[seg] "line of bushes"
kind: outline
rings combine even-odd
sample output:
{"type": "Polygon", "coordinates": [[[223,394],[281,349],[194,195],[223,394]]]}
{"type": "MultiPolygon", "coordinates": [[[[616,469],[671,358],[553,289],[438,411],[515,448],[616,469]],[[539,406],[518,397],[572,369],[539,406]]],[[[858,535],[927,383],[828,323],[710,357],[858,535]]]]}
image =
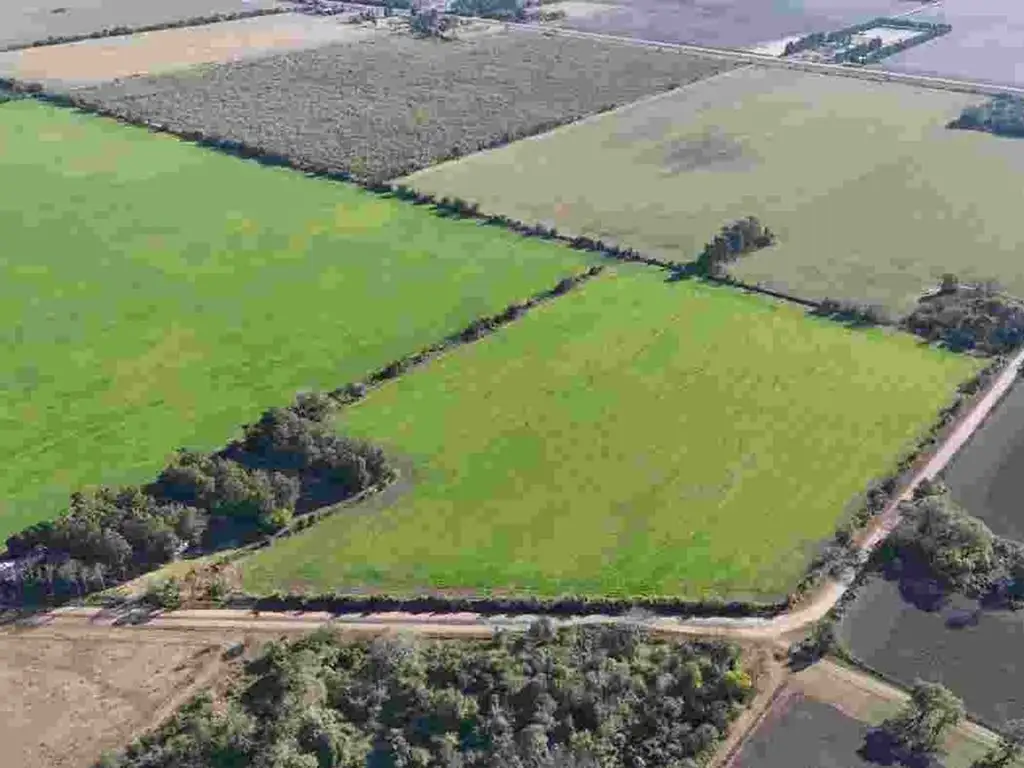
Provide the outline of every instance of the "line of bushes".
{"type": "Polygon", "coordinates": [[[222,22],[286,13],[291,9],[282,8],[264,8],[202,15],[185,19],[138,26],[120,26],[108,27],[92,32],[73,35],[51,36],[28,43],[17,43],[0,48],[0,52],[4,52],[37,47],[52,46],[94,39],[197,26],[202,26],[222,22]]]}
{"type": "Polygon", "coordinates": [[[650,612],[659,615],[681,617],[754,617],[769,618],[785,612],[791,606],[788,600],[768,603],[716,600],[693,601],[666,597],[646,597],[618,598],[602,596],[562,596],[558,597],[514,596],[447,597],[442,595],[405,596],[391,595],[360,595],[337,593],[311,595],[275,593],[263,596],[232,594],[224,602],[229,607],[278,612],[291,611],[322,612],[337,614],[360,614],[390,612],[417,613],[474,613],[489,616],[505,615],[586,616],[625,616],[635,612],[650,612]]]}

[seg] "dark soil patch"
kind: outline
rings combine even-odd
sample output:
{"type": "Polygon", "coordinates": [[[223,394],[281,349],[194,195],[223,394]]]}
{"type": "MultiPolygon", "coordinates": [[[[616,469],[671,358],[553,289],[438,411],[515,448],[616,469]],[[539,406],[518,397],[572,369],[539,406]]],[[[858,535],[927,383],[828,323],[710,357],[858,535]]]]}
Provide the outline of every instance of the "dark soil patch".
{"type": "Polygon", "coordinates": [[[944,473],[952,498],[972,515],[981,519],[998,535],[1024,542],[1024,419],[1024,386],[1017,384],[1007,395],[990,417],[944,473]]]}
{"type": "Polygon", "coordinates": [[[728,768],[867,768],[878,764],[867,759],[862,754],[869,731],[867,726],[826,704],[798,696],[794,696],[779,703],[728,768]]]}
{"type": "Polygon", "coordinates": [[[844,645],[856,658],[885,675],[906,685],[912,684],[916,678],[943,683],[963,699],[972,716],[994,726],[1024,716],[1024,613],[1004,611],[978,611],[975,603],[953,596],[941,601],[930,611],[915,608],[902,597],[898,583],[875,578],[863,586],[840,626],[840,636],[844,645]]]}
{"type": "Polygon", "coordinates": [[[718,170],[727,168],[738,169],[751,163],[744,163],[747,151],[739,141],[715,130],[697,136],[671,140],[658,150],[663,153],[662,166],[667,173],[676,174],[702,169],[714,168],[718,170]]]}

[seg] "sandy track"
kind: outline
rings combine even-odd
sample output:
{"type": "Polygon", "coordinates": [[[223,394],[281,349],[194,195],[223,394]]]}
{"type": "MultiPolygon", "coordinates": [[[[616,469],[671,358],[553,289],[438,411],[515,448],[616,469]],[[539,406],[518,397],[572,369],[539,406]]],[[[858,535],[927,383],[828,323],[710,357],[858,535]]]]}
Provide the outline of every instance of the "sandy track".
{"type": "Polygon", "coordinates": [[[68,88],[81,87],[136,76],[165,73],[204,64],[219,64],[343,42],[356,41],[387,32],[368,26],[345,24],[336,18],[311,16],[297,13],[285,13],[191,27],[170,29],[5,52],[0,54],[0,77],[37,82],[52,88],[68,88]]]}

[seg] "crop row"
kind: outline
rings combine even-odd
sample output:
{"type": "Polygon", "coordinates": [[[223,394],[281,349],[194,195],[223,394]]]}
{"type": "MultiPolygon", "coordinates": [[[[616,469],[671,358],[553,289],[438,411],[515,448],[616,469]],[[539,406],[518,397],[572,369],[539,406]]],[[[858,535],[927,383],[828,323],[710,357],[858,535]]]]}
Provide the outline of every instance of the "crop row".
{"type": "Polygon", "coordinates": [[[495,146],[722,72],[734,64],[676,52],[513,30],[454,41],[420,40],[401,34],[386,34],[367,40],[215,67],[201,73],[172,74],[107,84],[80,92],[81,98],[129,120],[163,124],[172,132],[214,135],[363,180],[380,181],[488,147],[495,146]]]}

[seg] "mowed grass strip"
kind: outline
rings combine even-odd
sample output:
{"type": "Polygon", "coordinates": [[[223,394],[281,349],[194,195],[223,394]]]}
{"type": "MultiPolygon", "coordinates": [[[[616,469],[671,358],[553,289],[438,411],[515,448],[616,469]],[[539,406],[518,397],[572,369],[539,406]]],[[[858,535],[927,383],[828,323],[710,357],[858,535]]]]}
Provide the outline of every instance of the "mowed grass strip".
{"type": "Polygon", "coordinates": [[[62,510],[69,492],[90,484],[148,481],[176,447],[216,448],[268,406],[287,404],[299,388],[334,388],[455,331],[482,313],[493,313],[582,269],[592,256],[474,223],[446,220],[397,201],[375,197],[358,189],[241,161],[141,130],[27,100],[0,105],[0,453],[6,460],[0,479],[0,537],[62,510]]]}
{"type": "Polygon", "coordinates": [[[787,593],[803,573],[817,544],[832,532],[850,502],[871,479],[891,470],[897,458],[929,427],[958,384],[977,368],[973,360],[922,346],[909,336],[856,331],[807,316],[796,307],[697,282],[667,282],[659,271],[620,267],[478,343],[464,347],[375,391],[339,416],[343,432],[371,438],[414,464],[413,487],[388,508],[343,512],[254,556],[243,568],[247,588],[260,594],[276,590],[421,592],[643,595],[775,599],[787,593]]]}
{"type": "Polygon", "coordinates": [[[968,280],[997,278],[1015,295],[1024,295],[1024,229],[1018,224],[1024,203],[1024,142],[943,127],[979,96],[775,69],[743,68],[601,117],[413,175],[404,181],[421,191],[479,202],[486,211],[503,213],[528,222],[548,222],[568,233],[600,236],[668,259],[691,260],[722,224],[752,213],[779,234],[779,245],[742,261],[733,270],[739,277],[811,298],[834,297],[881,304],[902,314],[948,270],[968,280]]]}

